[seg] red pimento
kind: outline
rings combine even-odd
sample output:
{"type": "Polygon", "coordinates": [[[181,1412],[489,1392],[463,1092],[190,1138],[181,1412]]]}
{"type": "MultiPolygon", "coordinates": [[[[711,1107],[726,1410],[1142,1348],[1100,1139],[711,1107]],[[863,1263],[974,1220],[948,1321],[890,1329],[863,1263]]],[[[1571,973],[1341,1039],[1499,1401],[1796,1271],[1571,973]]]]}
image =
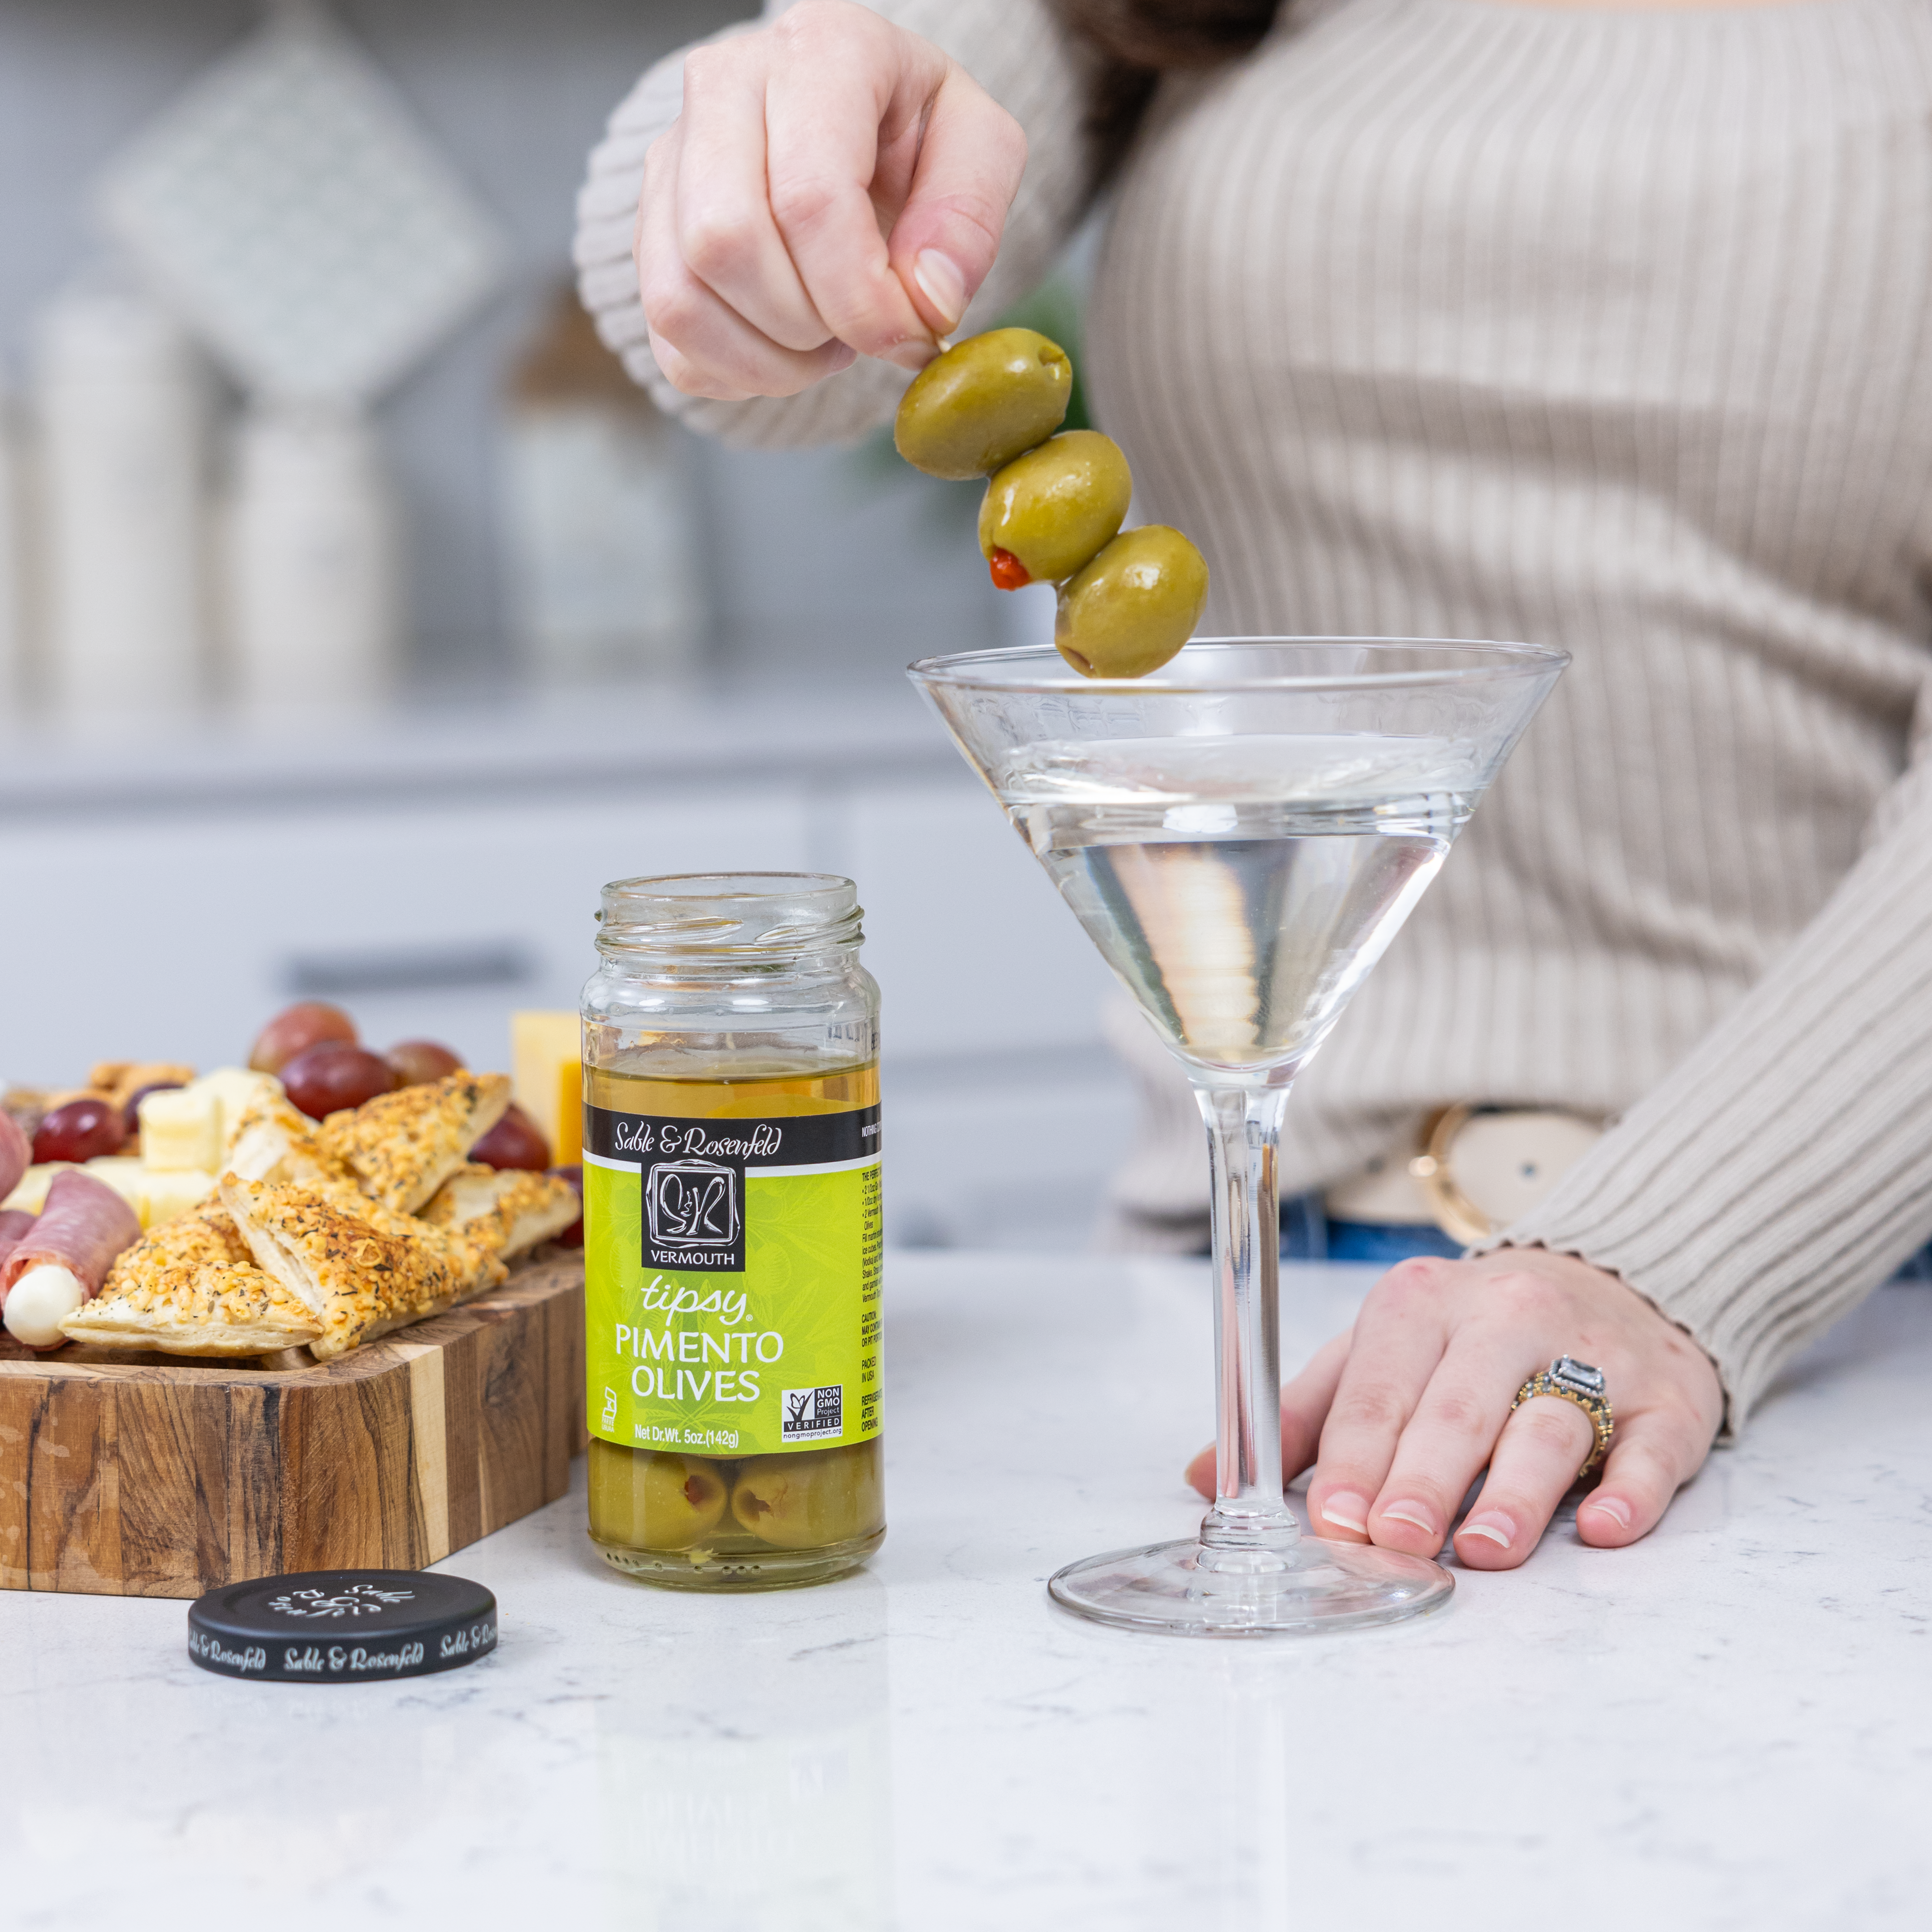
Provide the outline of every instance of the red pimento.
{"type": "Polygon", "coordinates": [[[1034,580],[1020,560],[1008,550],[996,547],[989,555],[991,578],[997,587],[1007,591],[1028,586],[1034,580]]]}

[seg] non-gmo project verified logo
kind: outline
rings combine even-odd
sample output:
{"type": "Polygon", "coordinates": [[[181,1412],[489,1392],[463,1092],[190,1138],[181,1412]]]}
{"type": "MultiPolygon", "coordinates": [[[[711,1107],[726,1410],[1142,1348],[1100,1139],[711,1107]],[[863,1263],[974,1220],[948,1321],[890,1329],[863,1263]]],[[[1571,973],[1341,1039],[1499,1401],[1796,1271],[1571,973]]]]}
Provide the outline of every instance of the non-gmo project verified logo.
{"type": "Polygon", "coordinates": [[[842,1435],[843,1385],[782,1390],[782,1439],[788,1442],[842,1435]]]}

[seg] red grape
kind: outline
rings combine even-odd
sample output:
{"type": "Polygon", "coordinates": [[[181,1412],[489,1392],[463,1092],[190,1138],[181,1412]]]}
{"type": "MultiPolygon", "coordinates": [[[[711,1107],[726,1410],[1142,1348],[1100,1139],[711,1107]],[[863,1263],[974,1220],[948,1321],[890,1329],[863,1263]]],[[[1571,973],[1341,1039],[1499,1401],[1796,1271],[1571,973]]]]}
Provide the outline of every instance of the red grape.
{"type": "Polygon", "coordinates": [[[431,1083],[463,1070],[463,1064],[454,1054],[438,1043],[425,1040],[408,1040],[391,1048],[386,1058],[397,1075],[397,1085],[404,1087],[431,1083]]]}
{"type": "Polygon", "coordinates": [[[290,1006],[273,1018],[256,1037],[248,1063],[253,1070],[279,1075],[287,1064],[316,1045],[327,1042],[356,1046],[359,1038],[353,1020],[340,1008],[324,1002],[302,1002],[290,1006]]]}
{"type": "Polygon", "coordinates": [[[311,1046],[285,1064],[280,1073],[290,1101],[308,1117],[320,1120],[334,1112],[357,1107],[380,1094],[394,1090],[395,1073],[386,1060],[363,1048],[338,1041],[328,1041],[311,1046]]]}
{"type": "Polygon", "coordinates": [[[121,1110],[104,1099],[84,1096],[65,1103],[45,1114],[33,1138],[33,1158],[36,1164],[53,1162],[80,1162],[119,1153],[128,1136],[121,1110]]]}
{"type": "Polygon", "coordinates": [[[530,1117],[513,1102],[498,1122],[470,1150],[470,1160],[500,1170],[545,1171],[550,1165],[550,1152],[547,1142],[530,1117]]]}

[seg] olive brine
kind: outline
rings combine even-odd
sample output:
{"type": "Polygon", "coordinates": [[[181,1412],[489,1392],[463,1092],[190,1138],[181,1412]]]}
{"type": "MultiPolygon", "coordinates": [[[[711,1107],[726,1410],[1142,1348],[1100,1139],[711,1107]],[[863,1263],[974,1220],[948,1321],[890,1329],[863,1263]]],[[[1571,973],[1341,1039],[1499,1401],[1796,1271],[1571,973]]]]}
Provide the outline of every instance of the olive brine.
{"type": "Polygon", "coordinates": [[[1064,350],[1031,329],[1007,327],[969,338],[941,353],[914,380],[901,403],[895,425],[896,446],[906,460],[929,474],[952,480],[989,476],[979,520],[979,539],[995,585],[1010,591],[1038,581],[1060,586],[1054,640],[1064,658],[1084,676],[1111,678],[1144,676],[1170,660],[1189,640],[1204,608],[1208,571],[1200,551],[1181,532],[1158,524],[1121,532],[1132,491],[1130,470],[1118,444],[1094,430],[1058,431],[1072,398],[1072,364],[1064,350]]]}

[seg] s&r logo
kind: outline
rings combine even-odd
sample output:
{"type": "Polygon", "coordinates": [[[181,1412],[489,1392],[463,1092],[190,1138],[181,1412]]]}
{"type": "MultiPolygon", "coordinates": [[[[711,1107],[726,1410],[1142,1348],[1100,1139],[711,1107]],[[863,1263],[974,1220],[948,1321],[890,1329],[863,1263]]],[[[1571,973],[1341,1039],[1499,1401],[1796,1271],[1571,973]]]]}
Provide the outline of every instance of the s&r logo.
{"type": "Polygon", "coordinates": [[[741,1226],[736,1174],[731,1168],[699,1159],[656,1164],[649,1171],[644,1192],[649,1237],[655,1243],[680,1246],[726,1247],[737,1241],[741,1226]]]}

